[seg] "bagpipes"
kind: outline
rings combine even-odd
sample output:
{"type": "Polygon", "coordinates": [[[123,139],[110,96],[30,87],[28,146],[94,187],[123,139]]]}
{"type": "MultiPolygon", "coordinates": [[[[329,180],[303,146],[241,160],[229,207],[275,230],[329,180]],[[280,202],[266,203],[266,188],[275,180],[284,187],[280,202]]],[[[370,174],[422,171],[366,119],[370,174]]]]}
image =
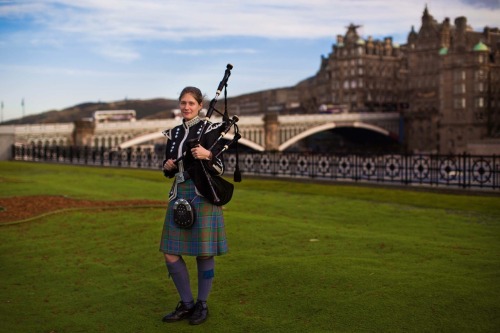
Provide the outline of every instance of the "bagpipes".
{"type": "MultiPolygon", "coordinates": [[[[189,149],[198,146],[207,130],[207,126],[214,111],[222,116],[224,127],[220,134],[208,149],[212,153],[213,159],[216,159],[232,145],[235,144],[236,156],[236,165],[233,177],[235,182],[241,182],[241,173],[239,169],[237,146],[238,141],[241,137],[237,123],[239,119],[236,115],[229,117],[227,102],[227,83],[233,67],[231,64],[227,64],[224,76],[217,89],[215,96],[210,103],[198,138],[187,143],[189,149]],[[234,127],[234,133],[233,138],[222,147],[218,152],[214,150],[220,147],[219,143],[229,132],[234,127]],[[224,101],[225,109],[223,113],[216,109],[215,106],[222,91],[224,88],[224,101]]],[[[198,190],[206,198],[213,204],[219,206],[225,205],[231,200],[233,193],[234,185],[220,176],[210,174],[205,165],[206,161],[198,160],[202,173],[196,171],[196,169],[188,170],[189,174],[198,190]]]]}

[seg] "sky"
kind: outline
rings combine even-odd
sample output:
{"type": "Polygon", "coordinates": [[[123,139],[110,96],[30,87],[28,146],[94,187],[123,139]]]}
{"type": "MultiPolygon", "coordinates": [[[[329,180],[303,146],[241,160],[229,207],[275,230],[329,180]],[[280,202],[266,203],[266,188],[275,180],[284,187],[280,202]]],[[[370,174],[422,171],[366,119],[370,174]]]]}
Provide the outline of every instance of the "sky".
{"type": "Polygon", "coordinates": [[[482,31],[485,26],[500,27],[500,0],[223,0],[0,0],[0,122],[52,110],[59,110],[86,102],[108,102],[128,99],[177,98],[183,87],[190,85],[198,86],[210,101],[214,96],[228,63],[233,65],[227,88],[228,97],[270,89],[293,86],[299,82],[316,74],[322,57],[330,54],[337,35],[344,35],[349,24],[359,25],[358,32],[363,38],[381,39],[392,36],[394,43],[404,44],[412,26],[418,31],[425,5],[433,17],[440,23],[448,16],[453,23],[456,17],[466,16],[468,24],[476,31],[482,31]]]}

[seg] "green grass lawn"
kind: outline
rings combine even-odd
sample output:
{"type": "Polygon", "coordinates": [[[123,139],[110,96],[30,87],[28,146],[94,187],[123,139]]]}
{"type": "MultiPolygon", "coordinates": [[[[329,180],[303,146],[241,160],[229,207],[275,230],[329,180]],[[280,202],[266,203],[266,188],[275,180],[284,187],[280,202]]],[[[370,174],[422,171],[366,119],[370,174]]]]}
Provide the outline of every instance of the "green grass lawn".
{"type": "MultiPolygon", "coordinates": [[[[216,259],[216,275],[209,301],[211,315],[208,321],[199,327],[190,327],[186,321],[172,324],[161,323],[161,317],[175,307],[178,297],[158,248],[164,213],[162,208],[86,210],[54,214],[24,223],[0,226],[0,332],[358,332],[500,332],[500,195],[473,195],[466,192],[442,193],[419,190],[294,182],[282,180],[244,178],[242,183],[237,183],[233,200],[224,208],[230,253],[216,259]]],[[[96,200],[166,199],[171,183],[158,171],[69,166],[15,162],[0,162],[0,196],[57,195],[96,200]]],[[[196,295],[195,258],[186,258],[191,273],[193,290],[196,295]]]]}

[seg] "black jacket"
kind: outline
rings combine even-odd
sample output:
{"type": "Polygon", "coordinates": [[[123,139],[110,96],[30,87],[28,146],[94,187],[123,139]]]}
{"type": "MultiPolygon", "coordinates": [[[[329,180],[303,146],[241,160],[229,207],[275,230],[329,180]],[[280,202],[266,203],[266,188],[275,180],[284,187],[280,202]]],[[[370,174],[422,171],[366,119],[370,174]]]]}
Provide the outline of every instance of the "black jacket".
{"type": "MultiPolygon", "coordinates": [[[[186,171],[193,180],[197,189],[200,194],[208,193],[205,170],[212,176],[221,176],[224,172],[223,154],[215,157],[222,148],[224,144],[222,140],[217,143],[212,150],[212,160],[197,160],[192,156],[190,146],[192,142],[198,139],[204,125],[204,121],[197,117],[173,128],[163,132],[167,139],[164,164],[167,159],[181,160],[178,164],[178,169],[169,171],[163,170],[165,177],[172,178],[177,172],[186,171]]],[[[225,122],[212,123],[208,120],[205,132],[200,139],[200,145],[208,150],[224,130],[225,122]]],[[[171,191],[170,201],[174,198],[176,190],[171,191]]]]}

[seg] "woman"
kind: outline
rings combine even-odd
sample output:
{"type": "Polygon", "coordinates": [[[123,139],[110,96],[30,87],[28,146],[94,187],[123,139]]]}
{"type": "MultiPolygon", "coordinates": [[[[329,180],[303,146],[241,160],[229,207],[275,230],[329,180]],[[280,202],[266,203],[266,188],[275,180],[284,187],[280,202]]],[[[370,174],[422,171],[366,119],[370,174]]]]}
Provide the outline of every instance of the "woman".
{"type": "Polygon", "coordinates": [[[222,207],[213,204],[200,194],[205,191],[198,188],[203,184],[195,184],[194,180],[199,178],[200,173],[208,172],[213,175],[222,175],[224,168],[222,156],[216,157],[205,147],[211,147],[219,135],[223,124],[219,123],[213,124],[209,122],[205,125],[205,134],[201,136],[200,142],[192,142],[198,138],[204,127],[204,122],[200,118],[199,113],[203,106],[203,95],[197,87],[187,87],[182,90],[179,98],[180,108],[183,119],[182,124],[164,132],[167,138],[166,153],[166,159],[163,164],[164,175],[175,180],[169,195],[169,204],[165,219],[161,240],[160,250],[164,255],[168,272],[174,283],[181,299],[174,311],[163,317],[163,322],[174,322],[188,318],[191,325],[201,324],[207,319],[208,313],[207,299],[211,289],[215,265],[214,256],[225,254],[228,250],[226,239],[222,207]],[[183,256],[196,256],[198,274],[198,294],[196,304],[191,291],[189,275],[183,256]],[[175,209],[182,199],[190,203],[194,210],[194,224],[188,228],[183,225],[179,226],[176,222],[181,215],[185,216],[186,210],[176,215],[175,209]]]}

